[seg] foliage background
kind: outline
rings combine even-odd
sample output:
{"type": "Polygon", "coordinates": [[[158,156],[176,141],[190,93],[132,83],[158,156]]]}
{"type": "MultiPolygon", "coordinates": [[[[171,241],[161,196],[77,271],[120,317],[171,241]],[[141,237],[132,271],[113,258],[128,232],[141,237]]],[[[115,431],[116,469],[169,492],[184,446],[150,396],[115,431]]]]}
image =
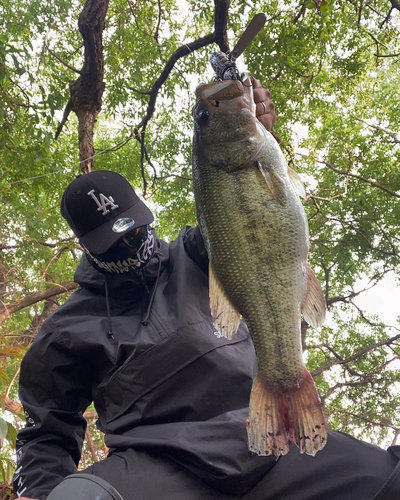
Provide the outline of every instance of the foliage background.
{"type": "MultiPolygon", "coordinates": [[[[400,115],[400,41],[399,4],[394,0],[312,0],[303,2],[287,0],[252,1],[146,0],[98,0],[106,10],[103,38],[105,88],[94,126],[94,158],[89,161],[80,152],[78,112],[72,109],[56,141],[54,137],[70,98],[70,83],[83,74],[86,50],[78,25],[79,15],[91,0],[58,0],[53,3],[30,0],[3,0],[0,9],[0,221],[0,352],[1,456],[0,475],[6,492],[15,466],[13,450],[17,428],[24,423],[17,392],[20,360],[46,317],[77,288],[72,279],[81,251],[58,211],[62,192],[75,175],[90,168],[115,170],[126,176],[157,213],[156,227],[160,236],[171,240],[184,224],[196,224],[191,181],[191,112],[195,85],[213,78],[208,61],[210,51],[231,47],[256,12],[265,12],[268,23],[238,62],[269,87],[279,116],[273,131],[291,165],[306,181],[307,197],[304,203],[309,219],[312,247],[311,262],[325,288],[330,320],[317,332],[303,323],[303,344],[309,366],[325,404],[331,428],[345,431],[383,447],[397,442],[399,433],[400,323],[388,325],[357,306],[357,298],[365,290],[357,288],[361,276],[370,279],[366,288],[372,288],[391,272],[399,279],[400,115]],[[228,31],[221,10],[228,16],[228,31]]],[[[105,456],[106,449],[94,425],[95,411],[91,407],[86,414],[89,424],[82,462],[82,468],[105,456]]]]}

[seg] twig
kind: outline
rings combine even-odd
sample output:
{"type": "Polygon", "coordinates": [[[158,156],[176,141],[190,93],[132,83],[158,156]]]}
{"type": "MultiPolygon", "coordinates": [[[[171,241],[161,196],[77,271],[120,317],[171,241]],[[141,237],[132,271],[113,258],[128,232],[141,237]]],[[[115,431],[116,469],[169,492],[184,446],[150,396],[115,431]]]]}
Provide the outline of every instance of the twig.
{"type": "Polygon", "coordinates": [[[156,176],[155,179],[158,180],[163,180],[167,179],[171,177],[178,178],[187,181],[192,181],[192,179],[191,177],[187,177],[176,174],[168,174],[170,175],[160,176],[156,176]]]}
{"type": "Polygon", "coordinates": [[[65,66],[74,72],[80,75],[83,73],[79,70],[78,70],[66,62],[62,59],[49,47],[48,38],[52,28],[54,25],[56,21],[54,20],[52,24],[50,26],[46,35],[44,42],[44,44],[49,53],[65,66]]]}
{"type": "Polygon", "coordinates": [[[336,168],[328,162],[320,161],[317,162],[325,165],[332,170],[338,174],[348,176],[359,179],[384,191],[395,197],[400,198],[400,194],[393,191],[379,183],[366,178],[357,174],[356,174],[349,172],[344,172],[336,168]]]}
{"type": "Polygon", "coordinates": [[[158,94],[159,91],[173,69],[176,62],[181,58],[188,54],[216,41],[214,33],[189,43],[180,47],[171,55],[158,79],[157,79],[152,88],[148,93],[150,98],[146,113],[142,120],[135,128],[138,130],[145,128],[148,122],[154,114],[155,106],[158,94]]]}
{"type": "Polygon", "coordinates": [[[127,89],[132,91],[141,95],[151,95],[151,92],[149,91],[142,91],[133,87],[127,86],[126,87],[127,89]]]}
{"type": "MultiPolygon", "coordinates": [[[[337,222],[343,226],[349,226],[353,231],[361,236],[367,244],[370,249],[385,255],[389,256],[398,257],[399,255],[396,248],[393,245],[390,241],[392,248],[391,252],[378,247],[374,247],[370,241],[364,233],[354,226],[351,221],[347,221],[331,217],[331,218],[327,217],[327,220],[337,222]]],[[[384,234],[384,236],[388,238],[384,231],[380,227],[377,221],[373,220],[375,223],[384,234]]],[[[387,272],[386,270],[384,274],[387,272]]]]}
{"type": "Polygon", "coordinates": [[[377,57],[385,58],[386,57],[396,57],[400,56],[400,53],[390,54],[384,54],[374,53],[374,56],[377,57]]]}
{"type": "Polygon", "coordinates": [[[389,11],[387,15],[379,27],[380,27],[381,30],[385,24],[389,22],[391,15],[391,14],[393,10],[393,6],[389,11]]]}
{"type": "Polygon", "coordinates": [[[159,31],[161,22],[162,12],[161,4],[160,0],[158,0],[158,17],[157,24],[154,35],[154,38],[157,44],[159,43],[158,39],[159,35],[159,31]]]}
{"type": "Polygon", "coordinates": [[[92,460],[97,463],[99,459],[98,459],[93,441],[91,437],[88,429],[86,429],[85,435],[86,433],[86,438],[90,452],[92,460]]]}
{"type": "Polygon", "coordinates": [[[384,128],[373,124],[370,124],[366,121],[356,117],[357,120],[376,130],[381,131],[389,135],[394,141],[394,143],[396,143],[400,144],[400,140],[395,133],[384,128]]]}
{"type": "MultiPolygon", "coordinates": [[[[364,375],[352,370],[346,364],[345,366],[351,375],[360,377],[360,380],[355,380],[351,382],[339,382],[329,389],[324,396],[325,401],[329,397],[338,389],[345,387],[356,387],[361,385],[365,385],[369,383],[372,385],[380,383],[380,381],[384,380],[388,380],[386,378],[374,379],[373,376],[379,374],[391,363],[399,359],[400,355],[398,355],[390,360],[384,363],[377,369],[364,375]]],[[[396,380],[400,379],[397,375],[396,380]]]]}
{"type": "Polygon", "coordinates": [[[7,398],[9,397],[11,390],[12,387],[20,372],[20,366],[19,366],[10,383],[7,389],[5,396],[7,398]]]}
{"type": "Polygon", "coordinates": [[[355,360],[366,353],[376,348],[384,345],[388,345],[394,342],[400,338],[400,334],[395,336],[381,341],[362,349],[353,355],[343,360],[336,359],[331,361],[325,365],[312,371],[311,374],[315,376],[319,375],[325,371],[336,365],[349,363],[355,360]]]}
{"type": "Polygon", "coordinates": [[[25,108],[29,109],[30,107],[30,105],[28,104],[22,103],[14,99],[5,91],[3,87],[0,87],[1,92],[5,95],[6,99],[14,106],[24,107],[25,108]]]}
{"type": "Polygon", "coordinates": [[[349,176],[347,176],[346,179],[345,188],[344,192],[333,196],[328,198],[316,196],[315,195],[307,194],[306,198],[305,202],[306,201],[311,198],[312,199],[317,199],[323,201],[330,201],[343,197],[347,196],[348,190],[349,176]]]}
{"type": "Polygon", "coordinates": [[[11,399],[6,395],[4,399],[5,399],[5,406],[6,410],[11,412],[12,413],[19,413],[22,409],[22,404],[18,402],[11,399]]]}
{"type": "Polygon", "coordinates": [[[62,293],[69,292],[75,290],[79,285],[74,282],[67,282],[52,287],[46,290],[32,293],[28,296],[24,298],[13,304],[8,305],[2,304],[0,306],[0,324],[8,317],[13,313],[25,308],[33,305],[40,301],[49,299],[51,297],[58,295],[62,293]]]}
{"type": "Polygon", "coordinates": [[[152,88],[149,92],[150,98],[146,114],[141,121],[135,128],[138,130],[145,128],[148,122],[154,113],[156,100],[160,89],[168,77],[174,67],[176,62],[181,58],[189,54],[213,43],[218,43],[221,50],[225,52],[229,50],[229,46],[227,40],[227,27],[229,0],[214,0],[215,8],[215,29],[213,33],[181,46],[171,55],[159,77],[154,83],[152,88]]]}
{"type": "Polygon", "coordinates": [[[347,410],[339,409],[336,408],[332,410],[332,413],[342,413],[364,421],[373,425],[378,426],[384,428],[390,428],[395,430],[397,434],[400,433],[400,428],[392,425],[390,424],[386,424],[381,422],[377,422],[367,418],[348,411],[347,410]]]}
{"type": "Polygon", "coordinates": [[[141,173],[143,181],[143,192],[142,194],[144,198],[146,198],[147,186],[147,181],[144,168],[144,161],[145,149],[144,140],[145,132],[145,128],[142,129],[140,142],[141,146],[141,173]]]}
{"type": "Polygon", "coordinates": [[[299,21],[300,17],[304,17],[304,16],[306,12],[306,2],[303,2],[300,7],[300,9],[296,16],[295,17],[293,21],[294,25],[295,24],[299,21]]]}
{"type": "Polygon", "coordinates": [[[385,16],[380,12],[377,10],[372,6],[368,4],[365,6],[368,8],[378,15],[378,16],[383,17],[385,16]]]}

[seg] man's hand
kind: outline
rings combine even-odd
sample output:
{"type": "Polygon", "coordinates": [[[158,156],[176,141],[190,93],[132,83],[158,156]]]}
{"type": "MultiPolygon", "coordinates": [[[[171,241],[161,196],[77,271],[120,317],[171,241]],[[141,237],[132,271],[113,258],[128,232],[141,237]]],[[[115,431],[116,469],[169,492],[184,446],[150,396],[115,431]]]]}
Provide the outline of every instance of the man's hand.
{"type": "Polygon", "coordinates": [[[251,78],[253,86],[253,91],[254,101],[256,105],[256,116],[258,120],[262,123],[267,130],[271,130],[273,125],[276,120],[275,107],[273,103],[270,99],[271,94],[268,89],[263,88],[259,80],[252,77],[251,78]]]}
{"type": "Polygon", "coordinates": [[[38,499],[33,499],[25,497],[19,497],[19,500],[36,500],[38,499]]]}

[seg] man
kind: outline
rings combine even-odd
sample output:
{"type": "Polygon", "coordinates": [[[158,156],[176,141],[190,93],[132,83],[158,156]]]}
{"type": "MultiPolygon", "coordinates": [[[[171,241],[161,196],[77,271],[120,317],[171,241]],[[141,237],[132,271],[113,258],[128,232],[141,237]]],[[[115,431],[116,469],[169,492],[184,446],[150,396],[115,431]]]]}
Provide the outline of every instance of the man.
{"type": "MultiPolygon", "coordinates": [[[[231,499],[253,500],[282,499],[305,500],[326,498],[343,500],[400,498],[398,447],[389,452],[356,440],[344,434],[331,432],[326,447],[314,457],[300,455],[295,446],[285,457],[260,457],[248,452],[245,421],[247,417],[249,396],[256,369],[255,353],[247,330],[243,323],[232,340],[222,338],[212,325],[208,295],[207,256],[199,229],[185,227],[171,244],[161,241],[150,227],[154,217],[121,175],[107,171],[97,171],[78,177],[66,188],[60,209],[85,251],[74,278],[82,287],[49,317],[21,363],[20,395],[28,425],[18,434],[18,465],[14,480],[15,496],[22,499],[79,500],[91,498],[99,500],[174,500],[231,499]],[[86,427],[82,414],[93,400],[99,416],[98,425],[110,450],[107,458],[75,475],[86,427]],[[379,494],[387,480],[387,492],[379,494]]],[[[255,79],[254,90],[257,117],[269,130],[275,119],[275,112],[267,91],[255,79]]]]}

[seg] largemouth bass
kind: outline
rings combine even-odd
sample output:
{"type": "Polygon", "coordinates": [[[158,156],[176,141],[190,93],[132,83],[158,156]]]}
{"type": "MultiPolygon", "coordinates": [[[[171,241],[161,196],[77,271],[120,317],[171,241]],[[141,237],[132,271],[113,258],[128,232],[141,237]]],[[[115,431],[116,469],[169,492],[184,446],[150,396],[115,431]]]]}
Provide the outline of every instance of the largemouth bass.
{"type": "Polygon", "coordinates": [[[256,118],[250,79],[243,83],[238,79],[202,85],[196,88],[197,101],[194,107],[193,170],[194,189],[197,217],[209,256],[210,296],[211,313],[216,327],[222,335],[230,338],[235,334],[242,316],[246,323],[254,344],[258,360],[258,373],[254,381],[250,399],[247,426],[249,449],[260,455],[283,455],[288,452],[290,442],[296,443],[302,453],[314,455],[326,445],[327,433],[323,411],[315,385],[303,362],[301,342],[301,314],[311,326],[320,326],[325,318],[325,300],[322,290],[307,261],[310,246],[307,219],[299,195],[306,196],[299,176],[289,168],[278,145],[273,137],[256,118]]]}

